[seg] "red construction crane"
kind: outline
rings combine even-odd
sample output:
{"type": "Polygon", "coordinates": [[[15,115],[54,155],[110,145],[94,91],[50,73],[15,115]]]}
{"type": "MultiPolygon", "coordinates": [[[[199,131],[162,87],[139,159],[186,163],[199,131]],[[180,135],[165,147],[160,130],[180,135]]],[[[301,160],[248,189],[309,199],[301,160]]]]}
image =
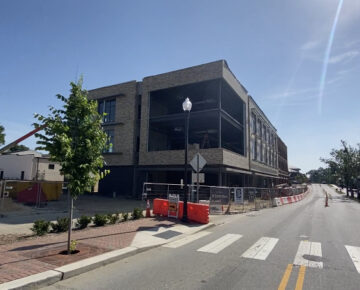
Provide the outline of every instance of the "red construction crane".
{"type": "Polygon", "coordinates": [[[17,144],[31,136],[41,130],[45,127],[47,126],[45,125],[43,125],[31,131],[25,135],[16,140],[0,149],[0,154],[1,154],[7,150],[8,150],[13,147],[17,145],[17,144]]]}

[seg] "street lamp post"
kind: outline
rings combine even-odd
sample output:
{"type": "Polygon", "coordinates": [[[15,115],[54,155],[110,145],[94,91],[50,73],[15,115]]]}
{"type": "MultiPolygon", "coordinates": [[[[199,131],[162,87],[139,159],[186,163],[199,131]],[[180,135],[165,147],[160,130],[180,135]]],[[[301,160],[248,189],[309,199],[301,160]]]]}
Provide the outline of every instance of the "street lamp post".
{"type": "Polygon", "coordinates": [[[188,140],[189,122],[190,110],[191,112],[192,104],[188,97],[186,98],[182,105],[183,109],[185,113],[185,128],[184,132],[185,136],[185,146],[184,150],[185,154],[184,167],[184,199],[183,216],[182,221],[184,222],[188,222],[187,209],[187,203],[188,183],[187,177],[188,161],[188,140]]]}

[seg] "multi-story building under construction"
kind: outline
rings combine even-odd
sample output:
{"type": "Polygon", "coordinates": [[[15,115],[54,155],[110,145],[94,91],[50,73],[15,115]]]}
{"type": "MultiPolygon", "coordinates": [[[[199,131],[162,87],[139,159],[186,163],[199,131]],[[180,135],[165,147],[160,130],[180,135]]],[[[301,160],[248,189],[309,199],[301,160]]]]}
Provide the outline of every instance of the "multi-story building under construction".
{"type": "MultiPolygon", "coordinates": [[[[181,105],[187,96],[192,102],[189,130],[189,162],[198,151],[208,162],[202,171],[205,175],[205,184],[211,185],[267,187],[286,182],[288,174],[287,165],[287,147],[278,136],[275,128],[247,91],[230,70],[225,59],[201,65],[147,77],[140,82],[133,81],[100,88],[89,91],[89,98],[98,101],[100,113],[105,112],[103,127],[112,145],[104,154],[107,166],[112,172],[100,182],[99,191],[105,194],[130,195],[141,195],[143,182],[159,182],[179,184],[184,175],[184,113],[181,105]]],[[[187,180],[191,180],[191,171],[187,180]]]]}

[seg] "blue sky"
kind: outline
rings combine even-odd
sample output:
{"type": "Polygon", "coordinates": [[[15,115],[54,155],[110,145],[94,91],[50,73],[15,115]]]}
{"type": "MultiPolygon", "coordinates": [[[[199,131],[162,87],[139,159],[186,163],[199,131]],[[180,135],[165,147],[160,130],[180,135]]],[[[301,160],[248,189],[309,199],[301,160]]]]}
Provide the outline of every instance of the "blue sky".
{"type": "MultiPolygon", "coordinates": [[[[287,143],[289,164],[300,167],[304,172],[322,165],[318,157],[327,157],[331,149],[340,146],[340,138],[354,145],[359,143],[360,129],[360,0],[313,0],[291,1],[287,0],[257,1],[251,0],[235,1],[191,0],[173,1],[17,1],[0,1],[0,33],[1,37],[0,72],[0,124],[5,126],[7,143],[30,131],[34,113],[47,114],[49,105],[59,105],[55,97],[57,93],[68,95],[69,83],[83,74],[85,88],[90,89],[131,80],[139,80],[147,76],[221,59],[226,59],[233,72],[254,98],[277,129],[279,136],[287,143]],[[328,44],[339,3],[340,9],[331,49],[328,44]],[[326,70],[322,96],[320,82],[326,70]],[[326,59],[327,48],[330,53],[326,59]]],[[[22,144],[35,148],[36,138],[30,138],[22,144]]]]}

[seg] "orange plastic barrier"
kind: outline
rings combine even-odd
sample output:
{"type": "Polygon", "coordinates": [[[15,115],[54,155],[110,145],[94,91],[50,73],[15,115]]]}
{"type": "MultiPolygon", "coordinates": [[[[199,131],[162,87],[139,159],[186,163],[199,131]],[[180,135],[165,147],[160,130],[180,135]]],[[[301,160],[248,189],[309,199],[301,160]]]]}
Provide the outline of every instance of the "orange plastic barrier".
{"type": "MultiPolygon", "coordinates": [[[[198,223],[205,224],[209,223],[209,206],[204,204],[198,204],[189,202],[187,203],[188,215],[188,219],[191,221],[197,222],[198,223]]],[[[162,199],[154,199],[153,204],[153,215],[167,216],[168,214],[168,207],[169,205],[168,200],[162,199]]],[[[179,202],[178,217],[180,220],[183,216],[183,202],[179,202]]]]}

